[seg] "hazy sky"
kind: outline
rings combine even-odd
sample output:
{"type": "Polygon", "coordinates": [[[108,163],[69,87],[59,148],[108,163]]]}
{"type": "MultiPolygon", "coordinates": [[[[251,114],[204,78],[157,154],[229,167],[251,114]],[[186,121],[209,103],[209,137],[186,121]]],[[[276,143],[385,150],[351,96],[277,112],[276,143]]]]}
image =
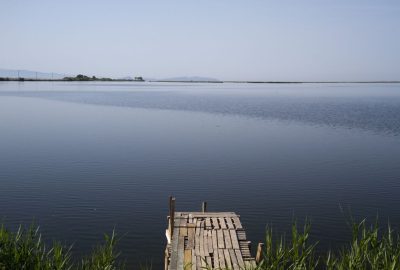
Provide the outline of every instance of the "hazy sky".
{"type": "Polygon", "coordinates": [[[400,1],[368,0],[273,1],[197,0],[128,1],[40,0],[1,0],[0,27],[0,68],[33,70],[74,74],[79,73],[113,77],[141,75],[152,78],[194,75],[236,80],[400,80],[400,1]]]}

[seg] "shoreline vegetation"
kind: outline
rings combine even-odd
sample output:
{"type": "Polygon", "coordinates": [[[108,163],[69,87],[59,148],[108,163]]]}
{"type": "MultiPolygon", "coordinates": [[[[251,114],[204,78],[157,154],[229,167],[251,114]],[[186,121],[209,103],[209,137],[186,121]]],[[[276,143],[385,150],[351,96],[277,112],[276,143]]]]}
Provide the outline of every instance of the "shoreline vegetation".
{"type": "Polygon", "coordinates": [[[144,82],[145,80],[141,77],[129,78],[119,79],[115,79],[104,77],[89,76],[81,74],[76,75],[78,76],[72,77],[68,76],[60,79],[55,79],[35,78],[15,77],[0,77],[0,81],[131,81],[144,82]]]}
{"type": "MultiPolygon", "coordinates": [[[[377,222],[371,225],[367,225],[365,220],[358,223],[352,221],[350,225],[352,232],[352,239],[340,249],[333,251],[326,251],[325,256],[316,256],[316,249],[318,242],[310,243],[309,237],[311,228],[310,223],[306,221],[303,228],[300,232],[295,221],[292,225],[290,237],[280,236],[275,235],[270,227],[266,230],[265,243],[261,260],[254,270],[275,270],[325,269],[329,270],[360,269],[383,270],[400,268],[400,236],[394,232],[389,225],[386,229],[379,228],[377,222]]],[[[18,228],[17,232],[10,232],[2,225],[0,229],[0,269],[31,269],[58,270],[71,269],[94,270],[107,269],[111,270],[126,269],[125,265],[121,260],[119,254],[115,250],[117,241],[114,230],[111,235],[105,235],[105,243],[96,247],[90,255],[78,260],[72,256],[72,247],[63,246],[59,242],[55,242],[50,246],[45,245],[37,228],[32,226],[27,229],[18,228]]],[[[141,265],[139,269],[148,270],[153,269],[151,265],[141,265]]],[[[191,269],[191,265],[187,265],[183,269],[191,269]]],[[[204,269],[213,269],[209,266],[204,269]]]]}
{"type": "Polygon", "coordinates": [[[38,82],[64,82],[62,81],[68,82],[75,81],[84,82],[89,81],[104,82],[108,82],[112,81],[117,82],[151,82],[174,83],[238,83],[261,84],[313,84],[311,83],[320,84],[356,84],[360,83],[367,84],[390,83],[400,83],[400,79],[399,81],[358,81],[234,81],[212,80],[151,80],[147,80],[140,76],[132,78],[115,79],[104,77],[88,76],[80,74],[74,77],[69,76],[62,78],[57,79],[37,78],[15,77],[0,77],[0,81],[38,82]]]}

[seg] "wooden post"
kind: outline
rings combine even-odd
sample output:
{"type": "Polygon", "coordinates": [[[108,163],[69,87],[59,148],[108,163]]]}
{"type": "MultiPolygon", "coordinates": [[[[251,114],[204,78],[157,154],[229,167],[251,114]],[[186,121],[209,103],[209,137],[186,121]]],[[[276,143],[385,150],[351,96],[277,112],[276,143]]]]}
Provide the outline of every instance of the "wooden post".
{"type": "Polygon", "coordinates": [[[172,238],[174,229],[174,225],[175,207],[175,198],[171,196],[170,195],[169,204],[169,213],[170,217],[169,220],[170,238],[172,242],[172,238]]]}
{"type": "Polygon", "coordinates": [[[202,211],[203,213],[207,212],[207,202],[202,202],[202,211]]]}
{"type": "Polygon", "coordinates": [[[264,243],[258,243],[256,257],[256,263],[258,264],[262,261],[263,257],[262,259],[263,251],[264,243]]]}
{"type": "Polygon", "coordinates": [[[168,248],[165,249],[164,257],[165,255],[164,262],[164,270],[168,270],[169,259],[168,248]]]}

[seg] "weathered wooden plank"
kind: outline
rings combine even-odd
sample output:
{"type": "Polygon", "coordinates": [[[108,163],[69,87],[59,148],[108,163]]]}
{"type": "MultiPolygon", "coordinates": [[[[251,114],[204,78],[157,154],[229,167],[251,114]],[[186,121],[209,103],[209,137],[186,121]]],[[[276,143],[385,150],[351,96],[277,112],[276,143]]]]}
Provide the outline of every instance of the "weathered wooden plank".
{"type": "Polygon", "coordinates": [[[229,230],[223,230],[225,243],[225,248],[228,249],[232,249],[232,244],[230,236],[229,230]]]}
{"type": "Polygon", "coordinates": [[[209,252],[210,254],[208,247],[208,232],[205,228],[203,234],[204,241],[203,239],[204,251],[205,256],[209,256],[209,252]]]}
{"type": "Polygon", "coordinates": [[[213,244],[212,235],[212,231],[210,230],[208,230],[208,250],[209,254],[213,253],[213,244]]]}
{"type": "Polygon", "coordinates": [[[250,251],[250,241],[239,241],[240,248],[242,255],[243,258],[246,259],[255,259],[253,258],[252,257],[250,251]]]}
{"type": "Polygon", "coordinates": [[[209,267],[208,269],[214,269],[212,264],[212,260],[211,257],[207,256],[206,259],[206,263],[208,268],[209,267]]]}
{"type": "Polygon", "coordinates": [[[242,225],[239,218],[237,217],[232,217],[232,219],[234,222],[235,228],[238,229],[243,229],[242,225]]]}
{"type": "Polygon", "coordinates": [[[201,257],[200,256],[196,256],[196,266],[197,270],[201,270],[202,269],[201,266],[202,268],[201,257]]]}
{"type": "Polygon", "coordinates": [[[184,268],[182,269],[189,269],[191,268],[192,258],[192,251],[190,250],[184,250],[184,268]]]}
{"type": "Polygon", "coordinates": [[[236,257],[236,254],[233,249],[230,249],[228,250],[230,255],[232,264],[232,268],[235,270],[239,270],[239,266],[238,261],[236,257]]]}
{"type": "Polygon", "coordinates": [[[244,230],[237,230],[237,234],[239,242],[240,241],[246,241],[246,234],[244,230]]]}
{"type": "Polygon", "coordinates": [[[256,262],[253,260],[249,260],[251,261],[244,261],[244,262],[246,269],[255,269],[256,267],[256,262]]]}
{"type": "Polygon", "coordinates": [[[184,236],[179,236],[178,239],[178,249],[177,266],[176,270],[183,270],[184,268],[184,236]]]}
{"type": "Polygon", "coordinates": [[[196,261],[196,256],[194,251],[192,249],[192,254],[191,267],[190,267],[187,269],[195,270],[197,269],[196,264],[197,264],[196,261]]]}
{"type": "Polygon", "coordinates": [[[226,267],[224,255],[223,249],[218,249],[217,253],[218,252],[216,255],[218,256],[220,268],[223,269],[227,268],[226,267]]]}
{"type": "MultiPolygon", "coordinates": [[[[172,239],[171,248],[171,249],[170,269],[177,269],[178,255],[178,248],[179,230],[180,230],[179,226],[180,222],[178,219],[174,219],[174,231],[172,239]]],[[[175,213],[176,216],[174,217],[178,217],[179,213],[175,213]]]]}
{"type": "Polygon", "coordinates": [[[194,246],[195,238],[195,229],[194,224],[190,223],[191,224],[187,224],[188,243],[187,244],[186,249],[194,249],[195,245],[194,246]]]}
{"type": "Polygon", "coordinates": [[[202,220],[197,219],[196,224],[196,235],[199,236],[200,235],[201,221],[202,220]]]}
{"type": "Polygon", "coordinates": [[[207,265],[206,258],[205,257],[201,257],[201,265],[202,269],[206,269],[207,265]]]}
{"type": "MultiPolygon", "coordinates": [[[[237,217],[239,216],[235,214],[237,213],[231,212],[208,212],[202,213],[204,212],[178,212],[184,214],[188,214],[190,213],[194,218],[214,217],[237,217]]],[[[176,213],[178,213],[177,211],[176,213]]]]}
{"type": "Polygon", "coordinates": [[[224,256],[226,264],[226,268],[231,269],[232,269],[232,265],[229,252],[228,249],[223,249],[224,256]]]}
{"type": "Polygon", "coordinates": [[[200,234],[198,238],[199,238],[199,242],[200,256],[204,258],[205,257],[204,244],[204,228],[202,227],[200,227],[200,234]]]}
{"type": "Polygon", "coordinates": [[[223,231],[221,230],[217,230],[217,234],[218,248],[223,249],[225,248],[225,244],[224,240],[223,231]]]}
{"type": "Polygon", "coordinates": [[[227,229],[227,226],[224,218],[223,217],[221,218],[222,217],[218,218],[221,229],[227,229]]]}
{"type": "Polygon", "coordinates": [[[213,252],[215,256],[216,251],[217,253],[218,245],[217,234],[216,230],[212,230],[211,234],[212,240],[213,252]]]}
{"type": "Polygon", "coordinates": [[[200,237],[196,235],[195,236],[195,252],[196,256],[200,256],[201,255],[200,252],[200,237]]]}
{"type": "Polygon", "coordinates": [[[212,222],[213,229],[219,229],[220,227],[218,223],[218,219],[215,217],[213,217],[211,218],[212,222]]]}
{"type": "Polygon", "coordinates": [[[212,229],[211,222],[211,218],[207,217],[205,220],[206,222],[205,227],[206,225],[206,229],[212,229]]]}
{"type": "Polygon", "coordinates": [[[241,252],[239,251],[241,250],[235,250],[236,258],[238,262],[240,268],[243,269],[244,265],[244,263],[241,252]]]}
{"type": "Polygon", "coordinates": [[[225,219],[227,224],[228,229],[234,229],[234,226],[231,218],[229,217],[228,217],[225,219]]]}
{"type": "Polygon", "coordinates": [[[240,248],[237,237],[237,234],[235,230],[229,230],[231,238],[232,245],[233,249],[238,249],[240,248]]]}
{"type": "Polygon", "coordinates": [[[214,268],[212,269],[218,269],[220,268],[219,259],[218,249],[214,249],[213,256],[213,264],[214,268]]]}
{"type": "Polygon", "coordinates": [[[183,216],[180,220],[180,236],[187,236],[187,215],[183,216]]]}

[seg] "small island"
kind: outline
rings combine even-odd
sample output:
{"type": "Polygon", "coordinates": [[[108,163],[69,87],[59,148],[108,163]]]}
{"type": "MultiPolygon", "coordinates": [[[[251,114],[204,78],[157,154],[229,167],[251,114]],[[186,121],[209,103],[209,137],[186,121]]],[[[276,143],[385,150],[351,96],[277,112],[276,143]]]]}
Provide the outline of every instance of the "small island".
{"type": "Polygon", "coordinates": [[[63,80],[70,81],[111,81],[114,79],[108,78],[98,78],[95,76],[90,77],[85,75],[79,74],[77,76],[73,77],[64,77],[63,80]]]}

